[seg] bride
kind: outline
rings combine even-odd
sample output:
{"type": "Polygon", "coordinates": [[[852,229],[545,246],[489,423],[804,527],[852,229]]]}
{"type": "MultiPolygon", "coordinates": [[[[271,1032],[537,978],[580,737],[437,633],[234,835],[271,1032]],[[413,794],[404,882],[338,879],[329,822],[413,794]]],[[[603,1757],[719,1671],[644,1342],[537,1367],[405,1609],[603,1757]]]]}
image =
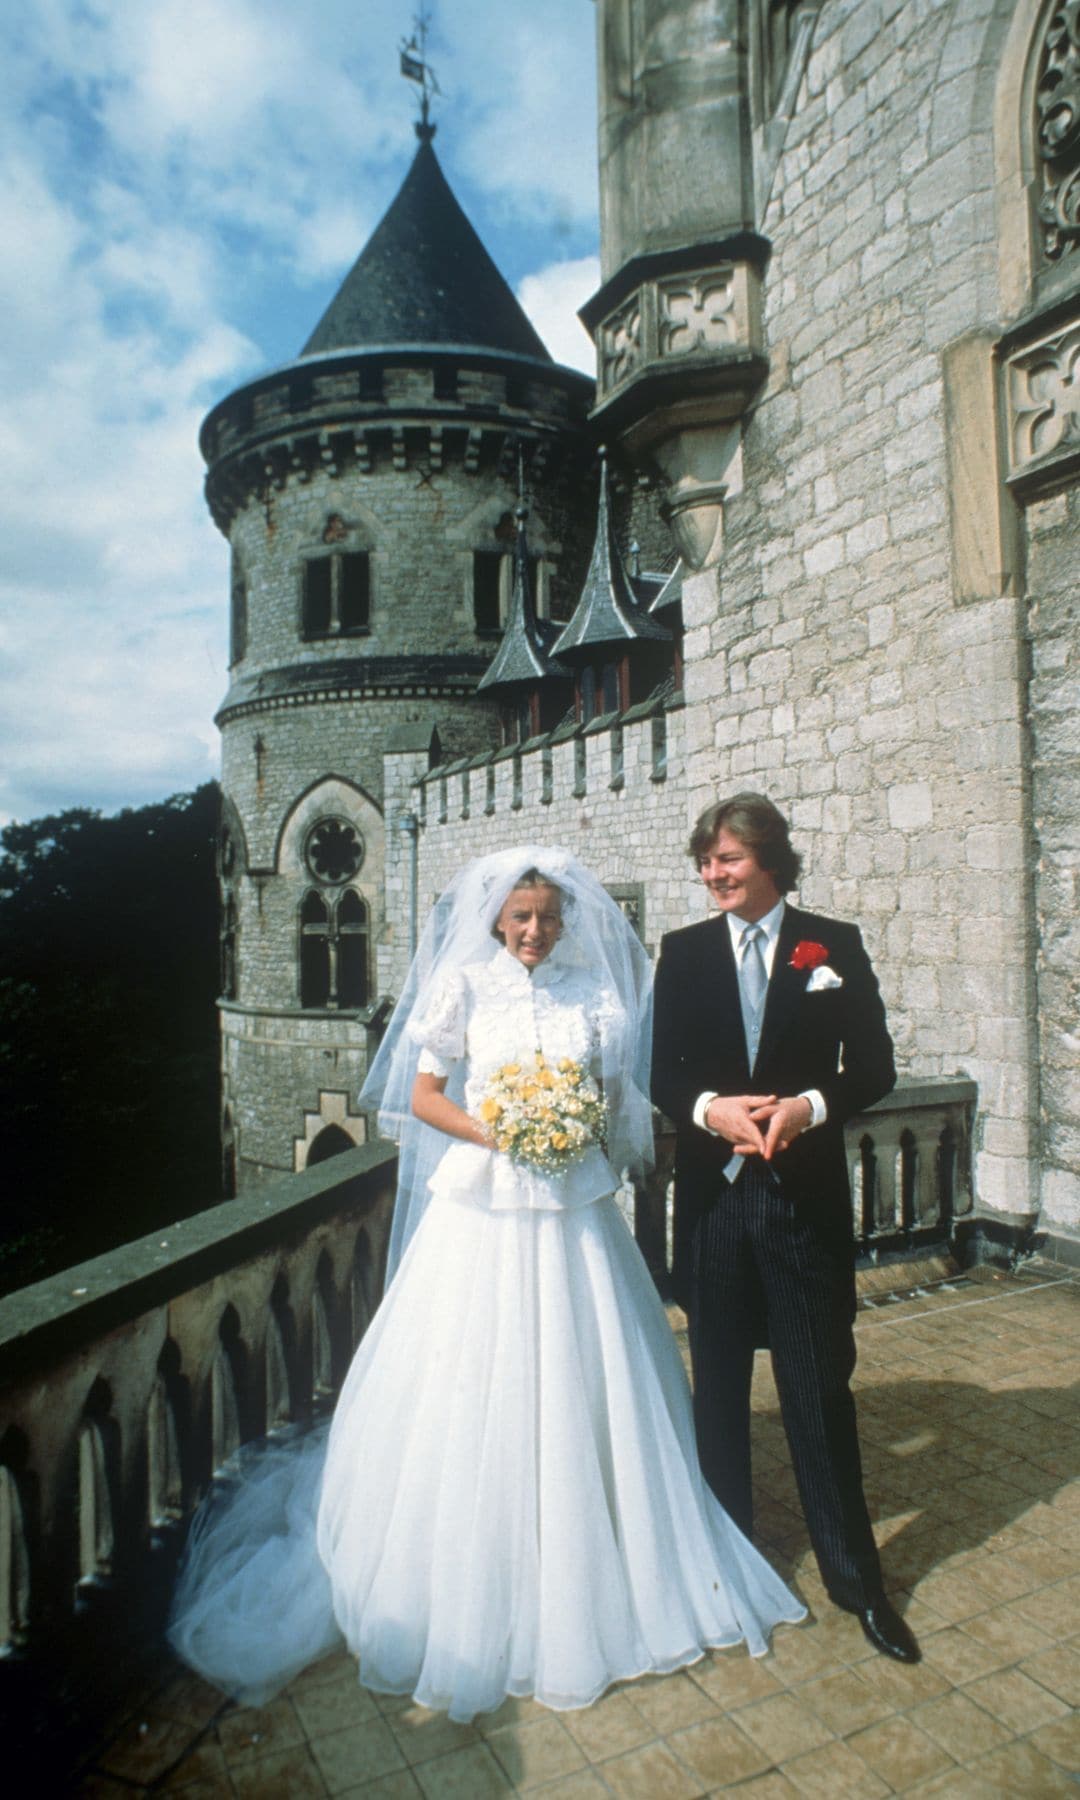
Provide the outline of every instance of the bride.
{"type": "Polygon", "coordinates": [[[718,1505],[699,1472],[686,1376],[660,1301],[613,1196],[623,1172],[639,1176],[652,1153],[647,1072],[651,980],[645,952],[613,900],[570,853],[530,846],[480,858],[454,880],[436,905],[362,1096],[401,1148],[387,1292],[352,1362],[329,1431],[248,1459],[237,1485],[200,1509],[178,1585],[170,1638],[181,1657],[236,1698],[258,1703],[342,1638],[357,1659],[361,1683],[467,1720],[517,1694],[559,1709],[586,1706],[616,1680],[683,1667],[711,1647],[743,1642],[759,1656],[775,1623],[802,1619],[805,1610],[718,1505]],[[603,1133],[587,1134],[602,1094],[603,1133]]]}

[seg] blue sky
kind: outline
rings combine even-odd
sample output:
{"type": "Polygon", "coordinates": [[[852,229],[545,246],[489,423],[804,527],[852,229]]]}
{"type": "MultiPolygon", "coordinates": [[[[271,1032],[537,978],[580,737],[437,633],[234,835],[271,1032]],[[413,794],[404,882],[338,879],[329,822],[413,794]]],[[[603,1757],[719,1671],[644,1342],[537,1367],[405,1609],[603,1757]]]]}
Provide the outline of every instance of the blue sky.
{"type": "MultiPolygon", "coordinates": [[[[205,512],[196,435],[204,413],[237,383],[295,356],[400,184],[415,148],[413,88],[398,75],[397,43],[411,31],[414,5],[381,0],[328,0],[312,10],[288,0],[38,0],[0,22],[6,105],[0,125],[0,363],[0,822],[87,804],[109,811],[187,789],[217,773],[219,751],[212,716],[226,688],[227,549],[205,512]]],[[[429,53],[442,89],[436,150],[464,207],[556,358],[591,370],[590,348],[573,312],[597,286],[594,7],[586,0],[445,0],[434,8],[429,53]]]]}

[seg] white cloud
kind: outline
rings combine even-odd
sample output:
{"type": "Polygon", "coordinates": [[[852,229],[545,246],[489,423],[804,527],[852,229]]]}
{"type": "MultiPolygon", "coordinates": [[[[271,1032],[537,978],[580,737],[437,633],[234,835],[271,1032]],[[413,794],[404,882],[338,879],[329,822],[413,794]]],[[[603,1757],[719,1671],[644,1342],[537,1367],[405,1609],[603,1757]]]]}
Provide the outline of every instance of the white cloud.
{"type": "Polygon", "coordinates": [[[577,317],[578,309],[600,286],[599,257],[590,256],[571,261],[556,263],[525,277],[520,284],[517,294],[521,304],[555,360],[595,376],[595,353],[591,338],[577,317]]]}

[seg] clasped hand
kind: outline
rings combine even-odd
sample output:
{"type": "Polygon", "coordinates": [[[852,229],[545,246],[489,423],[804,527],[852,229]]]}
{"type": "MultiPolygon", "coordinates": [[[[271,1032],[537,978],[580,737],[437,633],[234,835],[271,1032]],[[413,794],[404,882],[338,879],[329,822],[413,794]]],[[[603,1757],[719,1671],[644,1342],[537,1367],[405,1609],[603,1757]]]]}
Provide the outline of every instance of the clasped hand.
{"type": "Polygon", "coordinates": [[[737,1155],[761,1155],[767,1162],[783,1150],[810,1125],[813,1115],[811,1103],[803,1095],[782,1099],[774,1095],[746,1095],[730,1097],[717,1096],[710,1102],[705,1114],[706,1124],[729,1142],[737,1155]]]}

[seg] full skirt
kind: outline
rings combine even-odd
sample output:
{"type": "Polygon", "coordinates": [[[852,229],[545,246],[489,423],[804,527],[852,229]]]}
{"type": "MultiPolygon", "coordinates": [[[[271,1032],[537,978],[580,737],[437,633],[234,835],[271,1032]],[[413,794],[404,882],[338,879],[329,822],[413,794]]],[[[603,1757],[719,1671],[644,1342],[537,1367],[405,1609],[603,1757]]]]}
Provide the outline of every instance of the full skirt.
{"type": "Polygon", "coordinates": [[[667,1319],[632,1236],[610,1197],[569,1211],[486,1211],[461,1199],[434,1197],[348,1373],[329,1432],[248,1458],[233,1488],[198,1516],[178,1591],[171,1636],[178,1653],[215,1683],[245,1701],[262,1701],[312,1659],[343,1640],[357,1657],[361,1683],[377,1691],[406,1694],[461,1721],[497,1707],[507,1695],[532,1695],[555,1709],[586,1706],[616,1680],[683,1667],[709,1647],[739,1643],[759,1656],[775,1623],[802,1619],[805,1609],[721,1509],[699,1472],[687,1379],[667,1319]]]}

